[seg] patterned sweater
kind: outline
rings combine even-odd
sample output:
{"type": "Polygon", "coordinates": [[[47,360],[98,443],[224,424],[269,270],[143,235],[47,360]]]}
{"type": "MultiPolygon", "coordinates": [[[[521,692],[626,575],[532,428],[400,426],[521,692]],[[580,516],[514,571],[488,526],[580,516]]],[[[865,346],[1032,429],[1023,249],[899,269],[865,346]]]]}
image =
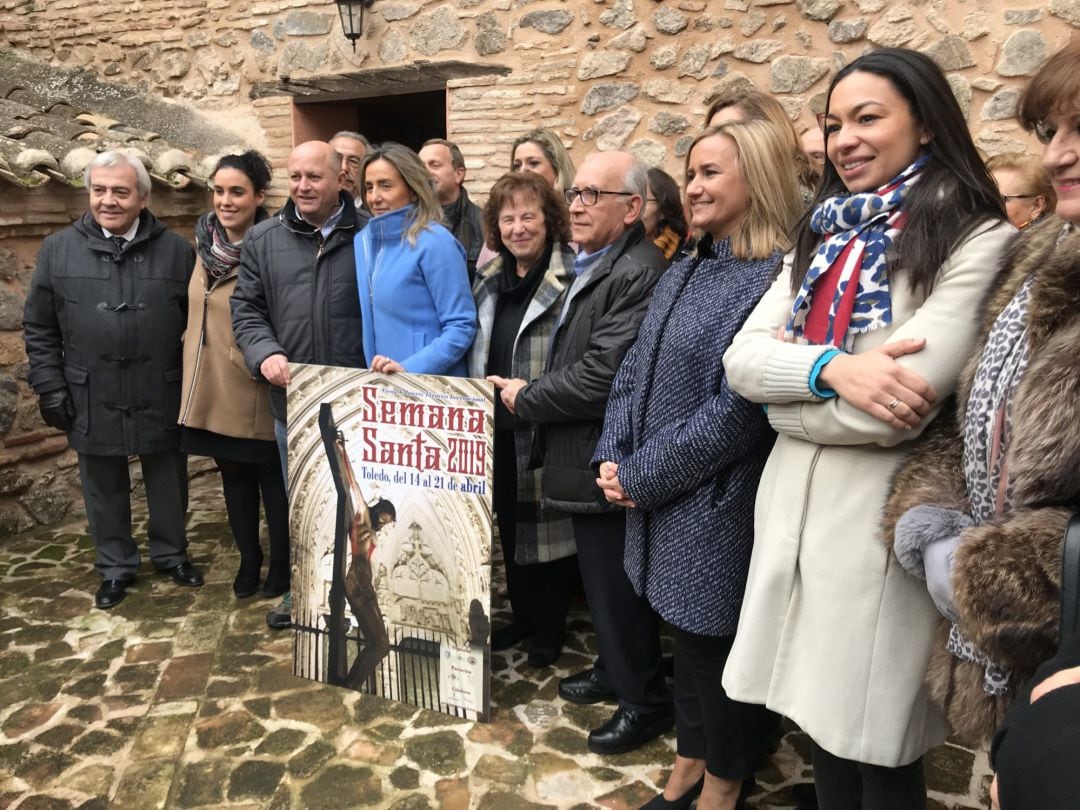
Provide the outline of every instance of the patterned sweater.
{"type": "Polygon", "coordinates": [[[696,257],[684,259],[667,271],[658,284],[637,339],[617,373],[606,414],[603,433],[593,461],[618,461],[620,482],[637,507],[628,511],[624,566],[637,593],[645,597],[665,620],[682,630],[715,637],[735,634],[753,540],[754,498],[760,474],[775,438],[761,407],[742,398],[728,386],[722,363],[723,353],[775,276],[782,256],[778,252],[761,261],[734,258],[726,240],[696,257]]]}

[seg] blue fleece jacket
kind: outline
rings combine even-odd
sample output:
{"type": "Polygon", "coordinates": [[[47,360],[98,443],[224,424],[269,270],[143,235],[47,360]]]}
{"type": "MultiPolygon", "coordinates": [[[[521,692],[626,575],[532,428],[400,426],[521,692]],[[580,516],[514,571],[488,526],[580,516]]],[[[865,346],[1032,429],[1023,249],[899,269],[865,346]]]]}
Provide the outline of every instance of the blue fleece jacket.
{"type": "Polygon", "coordinates": [[[408,205],[373,218],[355,238],[356,264],[362,321],[364,353],[369,361],[377,354],[396,360],[410,373],[466,376],[465,355],[471,345],[476,329],[476,311],[468,280],[465,252],[450,232],[441,225],[433,223],[419,233],[414,246],[404,237],[415,205],[408,205]]]}

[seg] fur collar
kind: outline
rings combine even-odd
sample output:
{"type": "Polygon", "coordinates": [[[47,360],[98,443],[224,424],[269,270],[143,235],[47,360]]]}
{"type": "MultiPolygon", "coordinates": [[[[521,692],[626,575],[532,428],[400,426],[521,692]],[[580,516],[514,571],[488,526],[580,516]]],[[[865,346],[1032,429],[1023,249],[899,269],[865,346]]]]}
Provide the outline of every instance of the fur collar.
{"type": "MultiPolygon", "coordinates": [[[[944,650],[944,636],[940,634],[927,677],[933,699],[944,707],[956,733],[968,740],[985,739],[996,726],[1015,691],[1056,648],[1060,593],[1061,539],[1071,512],[1080,506],[1080,298],[1080,233],[1071,233],[1059,241],[1064,223],[1053,216],[1018,235],[1010,244],[997,275],[979,313],[981,337],[958,385],[955,416],[946,411],[928,428],[911,458],[898,469],[884,515],[883,536],[891,544],[896,519],[910,506],[928,503],[967,509],[961,459],[964,414],[974,375],[992,324],[1028,276],[1035,276],[1029,303],[1030,361],[1012,403],[1013,433],[1007,454],[1012,496],[1010,512],[1002,518],[967,530],[954,562],[953,581],[966,635],[994,660],[1012,670],[1015,682],[1006,700],[989,699],[981,689],[982,669],[957,660],[944,650]]],[[[947,633],[948,623],[943,619],[939,634],[947,633]]]]}
{"type": "Polygon", "coordinates": [[[1020,233],[1011,243],[980,313],[981,338],[961,377],[957,393],[957,424],[962,436],[963,422],[974,376],[993,323],[1029,275],[1035,275],[1029,307],[1029,334],[1031,359],[1013,405],[1014,429],[1008,466],[1015,506],[1076,503],[1080,476],[1080,432],[1074,428],[1080,418],[1075,409],[1077,401],[1065,393],[1062,384],[1075,391],[1073,380],[1080,380],[1080,361],[1075,354],[1080,336],[1080,230],[1075,230],[1059,241],[1065,222],[1052,216],[1020,233]]]}

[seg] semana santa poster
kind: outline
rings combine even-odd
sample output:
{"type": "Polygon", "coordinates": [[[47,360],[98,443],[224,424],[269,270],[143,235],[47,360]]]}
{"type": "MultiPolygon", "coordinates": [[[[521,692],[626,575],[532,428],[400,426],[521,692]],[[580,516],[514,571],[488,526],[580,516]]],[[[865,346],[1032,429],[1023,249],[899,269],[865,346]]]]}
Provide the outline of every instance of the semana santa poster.
{"type": "Polygon", "coordinates": [[[465,718],[487,720],[490,707],[490,579],[491,575],[493,387],[483,380],[376,372],[292,363],[288,400],[289,492],[293,569],[294,674],[465,718]]]}

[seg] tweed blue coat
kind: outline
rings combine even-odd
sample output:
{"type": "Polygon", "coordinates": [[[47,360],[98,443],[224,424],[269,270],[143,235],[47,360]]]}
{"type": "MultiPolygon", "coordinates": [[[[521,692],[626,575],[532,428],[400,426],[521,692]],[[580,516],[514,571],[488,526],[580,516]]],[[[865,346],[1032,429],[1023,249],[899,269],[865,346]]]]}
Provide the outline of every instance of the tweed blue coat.
{"type": "Polygon", "coordinates": [[[703,255],[683,259],[661,277],[636,340],[615,378],[594,463],[609,460],[619,463],[619,480],[637,508],[628,510],[624,564],[634,588],[668,623],[687,631],[714,637],[735,634],[753,541],[754,505],[757,484],[775,437],[761,406],[743,399],[728,386],[721,360],[725,350],[777,273],[782,255],[778,252],[763,260],[742,260],[732,256],[727,239],[703,255]]]}

